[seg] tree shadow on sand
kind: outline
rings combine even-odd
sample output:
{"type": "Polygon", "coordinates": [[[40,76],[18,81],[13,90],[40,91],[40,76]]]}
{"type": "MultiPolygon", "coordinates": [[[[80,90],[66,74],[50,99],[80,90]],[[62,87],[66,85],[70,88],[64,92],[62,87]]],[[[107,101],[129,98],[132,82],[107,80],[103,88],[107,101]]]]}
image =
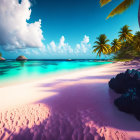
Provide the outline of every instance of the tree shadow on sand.
{"type": "Polygon", "coordinates": [[[11,139],[16,140],[23,140],[21,139],[27,140],[31,139],[40,140],[81,140],[90,140],[97,139],[101,140],[109,138],[118,139],[116,138],[123,139],[127,139],[127,135],[122,131],[140,131],[140,122],[138,121],[132,116],[128,114],[121,112],[117,110],[113,103],[114,99],[118,96],[111,90],[110,90],[106,81],[106,77],[96,77],[87,77],[79,78],[78,81],[73,79],[68,81],[61,79],[54,84],[49,85],[42,83],[42,84],[37,86],[43,87],[46,94],[48,86],[50,86],[53,88],[48,92],[56,92],[57,94],[39,101],[34,104],[40,103],[45,104],[50,107],[51,111],[50,117],[48,118],[39,125],[36,125],[30,128],[21,129],[18,134],[11,134],[11,139]]]}
{"type": "MultiPolygon", "coordinates": [[[[51,111],[50,116],[43,121],[38,124],[35,122],[33,126],[24,128],[21,127],[19,131],[10,131],[4,125],[4,132],[0,139],[19,140],[33,140],[31,139],[38,140],[91,140],[96,139],[100,140],[109,139],[117,139],[121,140],[123,139],[127,139],[127,134],[123,131],[136,131],[140,132],[140,122],[136,120],[134,116],[119,111],[114,105],[114,99],[120,95],[114,93],[108,86],[107,81],[114,76],[111,74],[112,70],[108,70],[105,76],[92,76],[82,77],[74,79],[59,79],[52,83],[43,83],[37,86],[37,90],[42,91],[47,94],[52,93],[50,92],[57,93],[52,96],[39,101],[33,104],[43,104],[50,107],[51,111]]],[[[117,73],[124,70],[124,68],[128,68],[137,64],[134,63],[133,65],[126,66],[119,65],[121,66],[114,71],[117,73]]],[[[15,66],[8,67],[4,67],[4,69],[17,68],[16,64],[15,66]]],[[[25,66],[22,63],[21,66],[25,66]]]]}

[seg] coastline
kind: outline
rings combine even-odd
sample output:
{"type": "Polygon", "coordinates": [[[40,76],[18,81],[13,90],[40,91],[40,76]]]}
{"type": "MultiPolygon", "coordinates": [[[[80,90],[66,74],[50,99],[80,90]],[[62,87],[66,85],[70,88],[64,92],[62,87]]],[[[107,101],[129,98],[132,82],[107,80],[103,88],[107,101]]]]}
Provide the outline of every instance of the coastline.
{"type": "Polygon", "coordinates": [[[117,139],[121,140],[126,139],[140,139],[140,122],[135,119],[135,117],[124,113],[117,110],[113,103],[114,98],[118,97],[113,91],[109,89],[108,85],[108,81],[115,75],[128,69],[138,68],[138,65],[124,65],[124,63],[114,63],[92,68],[85,68],[80,70],[76,70],[64,73],[57,73],[52,77],[47,75],[27,83],[15,83],[12,85],[4,86],[0,88],[0,110],[1,123],[0,128],[1,128],[0,137],[4,139],[11,137],[12,138],[21,138],[26,136],[29,139],[37,138],[41,134],[47,139],[56,138],[63,139],[67,139],[70,135],[74,139],[78,139],[82,138],[89,139],[95,138],[99,139],[103,138],[108,139],[117,139]]]}
{"type": "Polygon", "coordinates": [[[32,83],[37,81],[37,80],[41,81],[39,80],[45,80],[46,78],[49,79],[56,79],[58,77],[59,79],[59,76],[64,76],[69,74],[78,73],[83,71],[83,72],[87,70],[92,70],[97,69],[101,67],[105,67],[104,66],[112,64],[113,63],[108,64],[105,64],[97,66],[93,66],[74,69],[66,70],[61,70],[56,72],[52,72],[45,74],[39,75],[35,75],[31,76],[30,80],[29,77],[27,80],[27,78],[20,80],[20,76],[18,79],[10,79],[10,82],[7,81],[9,80],[5,81],[1,81],[4,82],[0,84],[0,88],[5,87],[17,85],[26,84],[32,83]]]}

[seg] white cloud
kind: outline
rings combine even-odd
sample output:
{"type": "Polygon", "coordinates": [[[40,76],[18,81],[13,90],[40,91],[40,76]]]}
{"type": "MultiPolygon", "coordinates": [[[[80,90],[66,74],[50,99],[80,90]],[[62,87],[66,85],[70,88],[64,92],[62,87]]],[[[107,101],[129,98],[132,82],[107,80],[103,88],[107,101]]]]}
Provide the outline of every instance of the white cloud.
{"type": "Polygon", "coordinates": [[[63,35],[60,39],[59,47],[61,48],[62,47],[66,46],[65,41],[65,37],[63,35]]]}
{"type": "Polygon", "coordinates": [[[18,1],[19,0],[0,0],[0,44],[5,50],[9,50],[25,48],[30,47],[43,47],[43,42],[42,44],[43,37],[41,27],[41,20],[37,21],[33,23],[30,23],[26,22],[30,19],[31,11],[30,6],[31,8],[31,2],[30,4],[29,0],[22,0],[20,4],[18,1]]]}
{"type": "Polygon", "coordinates": [[[45,52],[47,51],[45,46],[44,46],[40,48],[39,47],[39,51],[43,53],[47,53],[45,52]]]}
{"type": "Polygon", "coordinates": [[[68,43],[65,42],[65,37],[63,36],[61,37],[59,42],[58,45],[53,41],[48,44],[46,49],[46,53],[48,50],[48,52],[54,54],[52,53],[59,54],[71,54],[75,55],[84,53],[84,54],[88,52],[87,51],[90,49],[89,38],[89,37],[85,35],[83,39],[80,43],[81,44],[77,44],[75,47],[71,47],[68,43]]]}
{"type": "Polygon", "coordinates": [[[50,44],[50,47],[54,50],[52,51],[56,52],[56,48],[57,50],[55,42],[53,40],[50,44]]]}
{"type": "Polygon", "coordinates": [[[36,55],[39,55],[39,51],[34,49],[32,49],[32,53],[36,55]]]}
{"type": "Polygon", "coordinates": [[[87,36],[85,35],[83,40],[82,43],[82,44],[86,44],[89,43],[89,36],[87,36]]]}
{"type": "Polygon", "coordinates": [[[86,34],[80,44],[77,44],[76,47],[75,52],[78,53],[85,53],[89,50],[90,46],[89,41],[89,36],[86,36],[86,34]]]}
{"type": "Polygon", "coordinates": [[[69,53],[73,53],[73,48],[72,50],[71,46],[68,46],[68,49],[69,53]]]}
{"type": "Polygon", "coordinates": [[[29,50],[25,49],[24,52],[25,54],[30,55],[31,54],[29,50]]]}
{"type": "Polygon", "coordinates": [[[51,53],[60,53],[58,54],[67,53],[72,53],[73,51],[73,50],[69,44],[67,43],[65,43],[65,38],[63,35],[60,39],[59,43],[58,44],[57,46],[56,43],[53,41],[50,42],[47,46],[47,51],[49,51],[51,53]]]}

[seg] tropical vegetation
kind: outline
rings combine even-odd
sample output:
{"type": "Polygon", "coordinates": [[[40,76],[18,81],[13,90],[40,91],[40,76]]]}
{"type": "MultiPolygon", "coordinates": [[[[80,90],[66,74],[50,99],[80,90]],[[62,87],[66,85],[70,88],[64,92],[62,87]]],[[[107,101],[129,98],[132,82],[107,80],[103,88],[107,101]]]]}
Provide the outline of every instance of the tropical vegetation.
{"type": "Polygon", "coordinates": [[[120,50],[121,46],[121,42],[117,39],[114,39],[111,43],[112,46],[111,47],[110,53],[113,52],[111,53],[115,53],[120,50]]]}
{"type": "Polygon", "coordinates": [[[0,51],[0,57],[2,57],[2,53],[0,51]]]}
{"type": "Polygon", "coordinates": [[[97,56],[98,54],[100,58],[101,54],[105,54],[105,55],[109,53],[110,51],[110,45],[108,44],[109,40],[107,38],[105,34],[101,34],[98,38],[97,36],[97,41],[95,41],[95,45],[92,47],[94,48],[93,51],[94,52],[96,53],[97,51],[97,56]]]}
{"type": "Polygon", "coordinates": [[[119,40],[123,42],[126,41],[130,41],[132,39],[133,35],[131,32],[132,32],[131,28],[130,30],[129,27],[130,26],[126,25],[122,27],[120,32],[119,33],[119,40]]]}
{"type": "Polygon", "coordinates": [[[95,45],[93,47],[93,52],[96,52],[99,57],[103,54],[104,55],[112,55],[110,56],[114,58],[112,59],[121,60],[126,60],[133,59],[137,57],[140,57],[140,31],[138,31],[133,35],[131,30],[128,25],[126,25],[122,27],[118,33],[119,33],[118,38],[113,40],[109,45],[109,40],[105,34],[101,34],[98,38],[97,36],[97,41],[95,41],[95,45]]]}
{"type": "MultiPolygon", "coordinates": [[[[107,18],[107,19],[114,16],[118,14],[121,14],[122,13],[130,7],[135,1],[136,0],[123,0],[118,6],[111,11],[107,18]]],[[[101,7],[107,4],[113,0],[100,0],[100,3],[101,7]]],[[[139,10],[138,15],[139,27],[140,25],[140,6],[139,4],[139,10]]]]}

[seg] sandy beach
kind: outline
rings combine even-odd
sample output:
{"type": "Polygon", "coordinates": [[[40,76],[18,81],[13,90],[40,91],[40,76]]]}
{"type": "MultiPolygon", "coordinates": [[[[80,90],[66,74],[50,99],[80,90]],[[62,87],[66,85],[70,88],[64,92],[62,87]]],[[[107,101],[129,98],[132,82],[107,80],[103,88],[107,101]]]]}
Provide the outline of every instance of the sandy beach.
{"type": "Polygon", "coordinates": [[[0,139],[3,140],[59,140],[104,140],[140,140],[140,122],[132,115],[121,112],[114,106],[113,102],[116,97],[121,96],[114,93],[108,86],[108,82],[112,77],[121,72],[123,72],[127,69],[139,69],[140,65],[136,63],[129,63],[125,64],[120,62],[121,63],[116,63],[104,65],[99,67],[88,68],[80,70],[73,71],[63,74],[61,73],[51,77],[46,76],[37,80],[30,82],[5,86],[0,87],[0,139]]]}

